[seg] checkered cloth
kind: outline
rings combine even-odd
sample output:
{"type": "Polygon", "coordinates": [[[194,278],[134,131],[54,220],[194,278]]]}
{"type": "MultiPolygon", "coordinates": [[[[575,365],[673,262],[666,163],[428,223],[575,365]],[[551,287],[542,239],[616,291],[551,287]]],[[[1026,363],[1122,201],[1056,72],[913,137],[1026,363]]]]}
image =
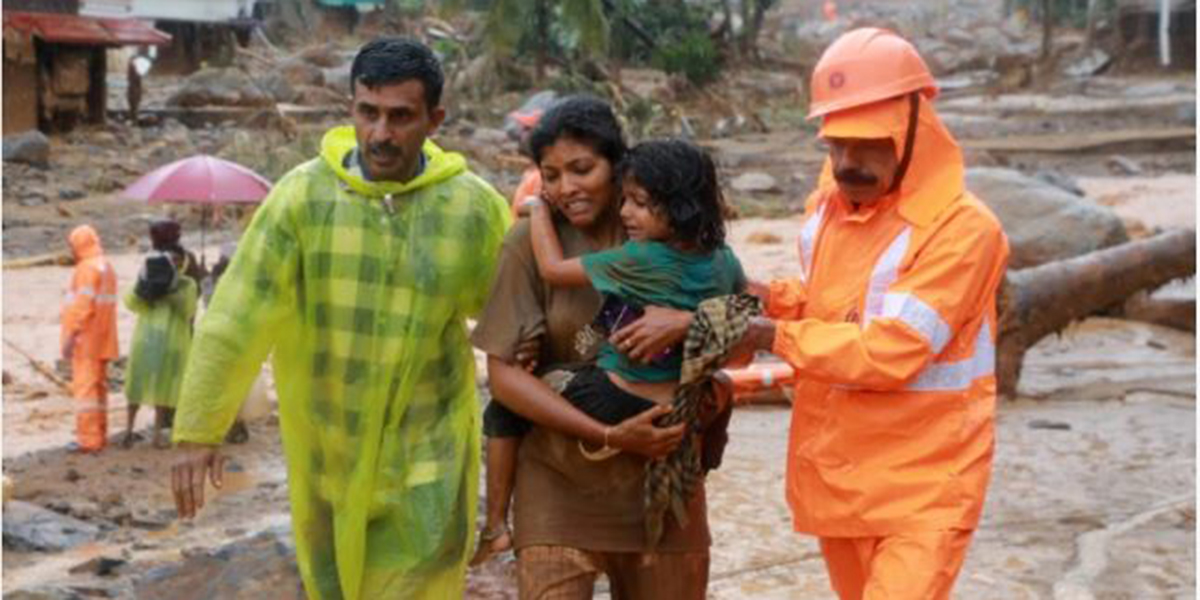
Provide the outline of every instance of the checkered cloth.
{"type": "Polygon", "coordinates": [[[337,128],[325,136],[321,158],[300,166],[281,179],[258,210],[197,329],[183,383],[175,425],[174,440],[220,444],[269,351],[273,353],[299,567],[310,598],[460,597],[474,518],[479,465],[479,430],[473,354],[467,338],[466,318],[484,305],[510,215],[504,197],[466,169],[465,159],[425,142],[426,170],[411,182],[371,182],[347,171],[344,160],[355,144],[352,128],[337,128]]]}
{"type": "Polygon", "coordinates": [[[669,507],[681,527],[687,523],[687,504],[704,474],[701,456],[701,437],[704,432],[701,417],[703,405],[711,400],[710,378],[724,363],[734,345],[743,337],[753,317],[762,314],[761,300],[747,293],[711,298],[700,303],[684,343],[684,357],[679,386],[675,394],[672,411],[655,422],[660,426],[669,426],[681,423],[687,423],[685,437],[676,450],[664,458],[648,462],[645,483],[646,534],[649,549],[656,547],[662,536],[664,516],[669,507]]]}

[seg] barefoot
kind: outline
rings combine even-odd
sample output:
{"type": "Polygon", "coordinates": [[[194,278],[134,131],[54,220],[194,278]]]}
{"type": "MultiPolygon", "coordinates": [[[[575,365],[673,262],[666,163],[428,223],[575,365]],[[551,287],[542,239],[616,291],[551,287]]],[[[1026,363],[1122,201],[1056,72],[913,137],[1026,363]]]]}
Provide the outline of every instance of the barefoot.
{"type": "Polygon", "coordinates": [[[497,530],[489,527],[480,532],[477,549],[470,561],[469,566],[477,566],[487,561],[494,555],[511,549],[513,544],[507,526],[503,526],[497,530]]]}
{"type": "Polygon", "coordinates": [[[132,448],[135,442],[134,436],[131,432],[127,432],[122,439],[121,443],[121,447],[125,449],[132,448]]]}
{"type": "Polygon", "coordinates": [[[160,434],[155,434],[153,442],[153,447],[157,449],[168,449],[171,445],[168,439],[160,434]]]}

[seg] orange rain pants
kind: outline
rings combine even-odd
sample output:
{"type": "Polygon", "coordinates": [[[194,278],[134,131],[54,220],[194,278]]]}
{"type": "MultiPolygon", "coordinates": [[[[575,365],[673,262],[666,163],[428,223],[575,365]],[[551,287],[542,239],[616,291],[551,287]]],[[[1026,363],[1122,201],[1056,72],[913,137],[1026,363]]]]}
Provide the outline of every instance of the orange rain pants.
{"type": "Polygon", "coordinates": [[[936,600],[947,600],[962,564],[973,532],[968,530],[945,530],[941,531],[906,533],[883,537],[851,538],[820,538],[820,545],[834,590],[842,600],[874,600],[906,598],[936,600]]]}
{"type": "Polygon", "coordinates": [[[106,446],[107,436],[107,378],[106,374],[107,360],[88,357],[73,357],[72,362],[72,377],[71,386],[75,404],[76,418],[76,436],[80,448],[85,451],[100,451],[106,446]]]}

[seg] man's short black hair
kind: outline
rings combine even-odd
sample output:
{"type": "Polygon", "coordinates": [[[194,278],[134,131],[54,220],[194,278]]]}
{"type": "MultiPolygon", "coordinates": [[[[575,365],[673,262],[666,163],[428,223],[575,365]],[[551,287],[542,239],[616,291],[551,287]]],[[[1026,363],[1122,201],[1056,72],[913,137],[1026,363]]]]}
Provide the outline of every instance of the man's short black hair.
{"type": "Polygon", "coordinates": [[[611,163],[615,174],[617,164],[621,161],[627,149],[620,124],[609,104],[595,97],[586,95],[573,95],[562,99],[553,104],[530,134],[529,145],[534,160],[540,165],[544,150],[562,138],[568,138],[587,145],[611,163]]]}
{"type": "Polygon", "coordinates": [[[721,247],[725,241],[725,215],[727,211],[714,162],[709,154],[696,145],[681,139],[644,141],[630,149],[617,169],[621,177],[629,177],[648,193],[651,211],[665,216],[673,231],[672,241],[691,243],[701,252],[711,252],[721,247]]]}
{"type": "Polygon", "coordinates": [[[368,88],[391,84],[397,84],[414,78],[423,84],[427,109],[433,109],[439,105],[444,84],[444,76],[440,63],[434,53],[421,42],[405,37],[379,37],[364,45],[355,57],[351,69],[350,83],[352,96],[359,81],[368,88]]]}

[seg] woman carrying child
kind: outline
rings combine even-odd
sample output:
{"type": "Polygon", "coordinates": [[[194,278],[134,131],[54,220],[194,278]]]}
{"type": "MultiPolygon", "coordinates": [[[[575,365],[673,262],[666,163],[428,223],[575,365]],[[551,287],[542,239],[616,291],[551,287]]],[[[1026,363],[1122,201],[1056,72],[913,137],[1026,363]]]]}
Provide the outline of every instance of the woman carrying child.
{"type": "Polygon", "coordinates": [[[560,102],[545,115],[530,140],[554,212],[534,206],[533,222],[518,222],[506,240],[492,295],[472,339],[488,355],[489,379],[495,399],[484,415],[488,437],[488,524],[481,536],[479,558],[512,545],[517,551],[520,598],[590,598],[596,577],[604,572],[618,598],[703,598],[707,585],[710,541],[702,481],[686,505],[686,524],[669,519],[657,544],[648,544],[645,531],[644,484],[647,458],[661,457],[675,448],[683,434],[682,426],[655,429],[650,421],[668,412],[679,370],[679,349],[646,365],[635,365],[609,344],[602,349],[599,364],[591,364],[594,350],[575,343],[578,332],[591,323],[601,305],[600,290],[612,296],[604,312],[617,327],[645,305],[658,304],[691,310],[703,298],[739,291],[744,284],[740,266],[725,246],[719,190],[710,158],[683,142],[654,142],[635,149],[629,160],[612,109],[594,98],[574,97],[560,102]],[[565,374],[554,388],[519,367],[518,347],[540,338],[537,372],[559,371],[565,374]],[[505,521],[515,465],[514,530],[510,540],[505,521]],[[500,408],[501,404],[534,422],[536,426],[500,408]],[[619,200],[624,186],[626,209],[619,200]],[[544,245],[537,257],[534,242],[544,245]]]}

